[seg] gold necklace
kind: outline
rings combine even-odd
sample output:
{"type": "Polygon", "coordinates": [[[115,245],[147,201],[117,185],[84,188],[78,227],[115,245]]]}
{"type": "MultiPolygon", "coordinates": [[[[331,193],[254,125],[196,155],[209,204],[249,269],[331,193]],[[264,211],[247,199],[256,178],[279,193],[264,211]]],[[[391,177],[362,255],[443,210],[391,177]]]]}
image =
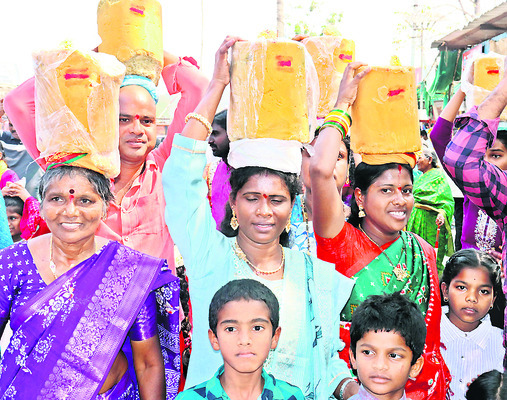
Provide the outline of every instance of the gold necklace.
{"type": "MultiPolygon", "coordinates": [[[[368,239],[378,247],[381,252],[387,259],[392,268],[397,280],[402,281],[410,277],[408,270],[403,268],[400,262],[398,265],[394,265],[390,258],[387,254],[364,230],[359,223],[359,229],[366,235],[368,239]]],[[[402,257],[405,253],[405,261],[407,257],[405,243],[402,236],[400,235],[402,239],[404,244],[402,250],[402,257]]],[[[406,266],[406,261],[405,264],[406,266]]]]}
{"type": "Polygon", "coordinates": [[[285,259],[285,255],[283,247],[280,245],[282,253],[282,259],[280,265],[277,269],[272,271],[268,271],[262,270],[256,267],[247,257],[239,245],[236,238],[234,245],[234,250],[237,257],[242,260],[248,265],[252,268],[256,275],[271,275],[275,274],[280,271],[284,267],[285,259]]]}
{"type": "Polygon", "coordinates": [[[368,239],[378,247],[380,248],[382,247],[378,245],[376,241],[375,241],[366,233],[362,227],[361,223],[360,225],[359,223],[359,229],[366,235],[368,239]]]}
{"type": "MultiPolygon", "coordinates": [[[[52,273],[55,280],[62,274],[58,275],[57,276],[56,270],[56,266],[53,260],[53,248],[52,250],[53,244],[53,242],[52,233],[50,237],[49,252],[49,267],[52,273]]],[[[97,245],[94,239],[95,252],[97,252],[97,245]]],[[[69,270],[73,268],[75,264],[70,264],[69,270]]]]}

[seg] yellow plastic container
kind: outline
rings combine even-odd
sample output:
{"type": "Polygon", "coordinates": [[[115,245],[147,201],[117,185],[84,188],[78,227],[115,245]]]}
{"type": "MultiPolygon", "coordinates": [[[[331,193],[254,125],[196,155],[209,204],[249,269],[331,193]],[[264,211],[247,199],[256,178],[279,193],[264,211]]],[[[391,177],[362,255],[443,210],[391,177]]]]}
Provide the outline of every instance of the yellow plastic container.
{"type": "Polygon", "coordinates": [[[490,57],[487,56],[476,59],[474,62],[474,85],[485,89],[491,91],[495,88],[503,77],[504,72],[503,59],[502,57],[494,56],[490,57]]]}
{"type": "Polygon", "coordinates": [[[37,145],[43,158],[58,160],[61,155],[86,153],[88,155],[71,164],[99,171],[109,177],[115,177],[119,172],[118,130],[119,132],[119,88],[124,76],[125,68],[117,59],[109,55],[91,52],[87,53],[71,49],[52,50],[35,54],[36,68],[36,107],[37,145]]]}
{"type": "Polygon", "coordinates": [[[343,73],[347,65],[351,62],[355,61],[355,41],[343,38],[341,41],[339,49],[338,56],[339,61],[336,63],[338,72],[343,73]]]}
{"type": "Polygon", "coordinates": [[[312,58],[317,71],[320,91],[320,99],[317,111],[317,116],[321,118],[325,117],[332,109],[336,102],[339,88],[343,73],[347,65],[351,62],[355,60],[355,46],[354,41],[345,39],[335,36],[324,35],[320,36],[305,38],[303,42],[312,58]]]}
{"type": "MultiPolygon", "coordinates": [[[[467,105],[480,105],[483,101],[500,82],[504,75],[504,56],[498,55],[482,55],[475,60],[473,65],[474,73],[474,82],[471,94],[467,93],[467,105]]],[[[507,108],[500,114],[500,118],[503,122],[507,120],[507,108]]]]}
{"type": "Polygon", "coordinates": [[[352,107],[351,148],[356,152],[363,154],[385,154],[415,152],[421,150],[421,142],[419,129],[415,74],[414,67],[393,66],[395,67],[375,67],[360,81],[356,100],[352,107]]]}
{"type": "Polygon", "coordinates": [[[97,9],[98,32],[103,41],[99,46],[98,51],[114,55],[127,66],[126,75],[140,75],[150,78],[157,85],[163,65],[163,52],[161,4],[156,0],[101,0],[97,9]]]}
{"type": "Polygon", "coordinates": [[[95,61],[78,51],[74,51],[56,69],[58,86],[65,104],[84,127],[89,133],[88,108],[88,100],[94,87],[97,87],[100,83],[100,71],[95,61]]]}
{"type": "Polygon", "coordinates": [[[230,106],[228,116],[228,135],[232,141],[247,138],[251,139],[268,138],[309,142],[309,132],[307,94],[304,46],[298,42],[286,41],[261,40],[252,42],[237,42],[232,49],[230,106]]]}

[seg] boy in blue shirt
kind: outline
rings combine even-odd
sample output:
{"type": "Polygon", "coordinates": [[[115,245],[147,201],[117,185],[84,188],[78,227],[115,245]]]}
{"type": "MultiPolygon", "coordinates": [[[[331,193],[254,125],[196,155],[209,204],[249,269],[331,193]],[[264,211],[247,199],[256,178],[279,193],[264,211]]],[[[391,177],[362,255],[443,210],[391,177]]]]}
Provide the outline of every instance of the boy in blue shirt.
{"type": "Polygon", "coordinates": [[[415,303],[396,292],[388,295],[374,295],[367,298],[353,313],[350,333],[351,343],[349,352],[352,368],[356,371],[361,385],[358,393],[349,400],[407,400],[405,393],[405,385],[409,378],[415,378],[421,371],[424,361],[422,356],[426,334],[426,327],[424,318],[415,303]]]}
{"type": "Polygon", "coordinates": [[[304,395],[300,389],[288,383],[274,378],[263,369],[263,364],[272,349],[276,348],[281,331],[279,325],[279,304],[273,292],[260,282],[250,279],[241,279],[229,282],[215,293],[209,308],[209,328],[208,335],[213,349],[221,352],[224,363],[210,380],[184,391],[177,396],[176,400],[211,399],[236,400],[240,399],[257,400],[304,400],[304,395]]]}

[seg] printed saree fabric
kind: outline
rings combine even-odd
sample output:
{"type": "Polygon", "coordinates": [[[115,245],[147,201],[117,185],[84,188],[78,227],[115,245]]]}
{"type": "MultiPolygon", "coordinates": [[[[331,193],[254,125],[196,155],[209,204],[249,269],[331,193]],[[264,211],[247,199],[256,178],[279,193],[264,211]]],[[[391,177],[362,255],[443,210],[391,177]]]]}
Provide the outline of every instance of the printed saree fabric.
{"type": "MultiPolygon", "coordinates": [[[[131,326],[150,292],[155,289],[158,309],[157,320],[166,369],[166,381],[168,388],[168,398],[175,398],[179,374],[178,316],[178,281],[168,271],[166,262],[138,252],[116,242],[109,242],[102,250],[73,268],[27,300],[9,315],[13,334],[0,365],[0,398],[53,399],[96,399],[99,392],[131,326]]],[[[0,262],[7,263],[23,249],[15,245],[0,253],[0,262]]],[[[117,398],[137,398],[137,390],[125,396],[112,388],[117,398]]],[[[13,298],[17,293],[9,293],[8,297],[13,298]]],[[[26,263],[30,262],[28,253],[26,263]]]]}
{"type": "Polygon", "coordinates": [[[401,236],[387,248],[352,276],[355,281],[355,285],[350,298],[341,315],[341,321],[350,321],[355,308],[365,300],[369,295],[387,293],[400,292],[416,303],[424,314],[427,310],[429,294],[429,271],[421,248],[415,237],[406,232],[401,232],[401,236]]]}
{"type": "Polygon", "coordinates": [[[443,269],[442,259],[447,255],[450,256],[454,251],[451,228],[451,224],[454,212],[454,201],[451,190],[441,168],[432,168],[417,179],[414,183],[413,192],[415,203],[407,227],[408,231],[416,233],[433,246],[436,247],[437,235],[437,226],[435,221],[439,212],[445,213],[445,224],[441,226],[438,240],[437,263],[437,267],[440,273],[443,269]]]}
{"type": "Polygon", "coordinates": [[[351,276],[356,282],[351,296],[348,303],[342,312],[342,326],[340,337],[346,344],[346,348],[339,353],[342,358],[349,362],[348,350],[350,346],[350,321],[354,310],[364,299],[373,294],[390,293],[398,291],[407,296],[418,305],[425,316],[427,331],[424,355],[424,366],[422,371],[415,381],[409,381],[406,388],[408,397],[414,400],[440,400],[444,398],[450,381],[450,375],[439,350],[440,342],[440,320],[441,314],[438,275],[435,263],[435,252],[428,244],[412,233],[402,231],[399,238],[383,251],[379,249],[375,258],[369,261],[365,259],[364,266],[351,276]]]}

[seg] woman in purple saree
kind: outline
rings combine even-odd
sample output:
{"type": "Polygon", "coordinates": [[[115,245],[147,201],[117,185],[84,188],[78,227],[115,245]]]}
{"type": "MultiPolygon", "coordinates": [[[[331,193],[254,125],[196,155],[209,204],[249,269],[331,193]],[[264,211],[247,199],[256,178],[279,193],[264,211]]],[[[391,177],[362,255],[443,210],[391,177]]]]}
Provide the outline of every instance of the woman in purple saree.
{"type": "Polygon", "coordinates": [[[178,281],[168,270],[166,262],[141,253],[115,242],[94,236],[111,196],[108,179],[96,172],[82,168],[65,166],[48,170],[41,183],[41,211],[52,233],[14,245],[0,252],[0,334],[9,320],[14,333],[0,365],[0,399],[153,399],[174,398],[178,387],[179,367],[178,322],[178,281]],[[134,363],[129,367],[127,358],[121,349],[128,334],[134,363]]]}

